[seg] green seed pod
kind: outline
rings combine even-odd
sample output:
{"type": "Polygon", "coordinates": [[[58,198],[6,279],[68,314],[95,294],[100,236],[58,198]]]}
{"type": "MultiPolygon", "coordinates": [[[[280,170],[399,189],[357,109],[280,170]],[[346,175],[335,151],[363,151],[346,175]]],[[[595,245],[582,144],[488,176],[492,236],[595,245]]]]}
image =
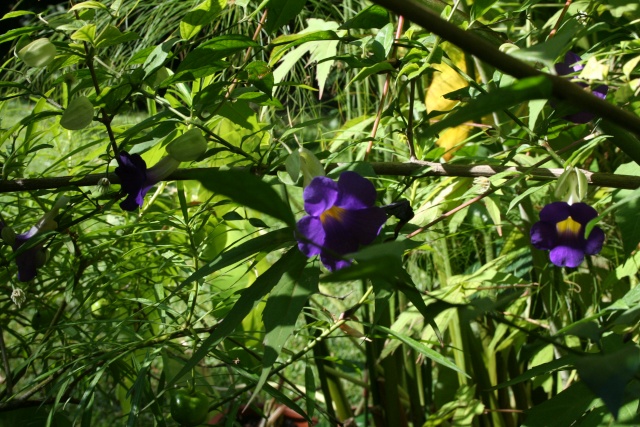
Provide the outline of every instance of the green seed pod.
{"type": "Polygon", "coordinates": [[[93,105],[88,98],[84,96],[76,97],[71,101],[61,117],[60,124],[63,128],[70,130],[78,130],[86,127],[92,122],[94,114],[93,105]]]}
{"type": "Polygon", "coordinates": [[[207,147],[207,142],[199,129],[194,128],[189,130],[169,143],[166,148],[167,153],[174,159],[181,162],[197,160],[206,151],[207,147]]]}
{"type": "Polygon", "coordinates": [[[29,66],[32,67],[43,67],[49,64],[54,58],[56,54],[56,47],[46,38],[40,38],[30,43],[18,51],[17,56],[29,66]]]}

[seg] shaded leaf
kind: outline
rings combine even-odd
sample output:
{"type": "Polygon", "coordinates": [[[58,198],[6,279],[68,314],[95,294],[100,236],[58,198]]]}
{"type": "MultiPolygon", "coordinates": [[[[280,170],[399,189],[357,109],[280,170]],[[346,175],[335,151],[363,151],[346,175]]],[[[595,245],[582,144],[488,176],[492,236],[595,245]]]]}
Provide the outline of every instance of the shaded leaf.
{"type": "Polygon", "coordinates": [[[269,11],[265,25],[265,29],[268,33],[272,33],[277,29],[287,24],[292,19],[296,17],[304,7],[306,0],[269,0],[267,6],[269,11]]]}
{"type": "Polygon", "coordinates": [[[640,367],[640,348],[635,344],[624,346],[624,347],[610,354],[603,354],[589,355],[579,358],[576,362],[576,367],[581,379],[589,388],[592,392],[603,400],[607,407],[616,418],[618,412],[623,403],[624,393],[625,387],[634,376],[640,367]]]}

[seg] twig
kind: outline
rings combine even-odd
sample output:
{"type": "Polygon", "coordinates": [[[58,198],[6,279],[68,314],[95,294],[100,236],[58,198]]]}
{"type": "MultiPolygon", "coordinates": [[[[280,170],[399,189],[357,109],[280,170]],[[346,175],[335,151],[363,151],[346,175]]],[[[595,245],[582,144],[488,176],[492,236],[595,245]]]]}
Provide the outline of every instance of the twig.
{"type": "Polygon", "coordinates": [[[548,37],[548,39],[552,38],[556,33],[560,26],[568,9],[572,2],[572,0],[567,0],[561,13],[554,27],[551,31],[548,37]]]}

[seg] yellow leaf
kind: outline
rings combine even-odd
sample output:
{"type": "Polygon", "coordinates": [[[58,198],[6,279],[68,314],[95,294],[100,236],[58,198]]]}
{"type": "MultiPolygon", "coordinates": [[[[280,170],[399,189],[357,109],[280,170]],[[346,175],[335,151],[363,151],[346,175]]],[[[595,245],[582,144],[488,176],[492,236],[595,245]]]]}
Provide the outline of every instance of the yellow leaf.
{"type": "MultiPolygon", "coordinates": [[[[426,94],[426,104],[427,112],[436,111],[449,111],[457,105],[460,101],[447,99],[443,96],[454,91],[468,86],[468,82],[451,67],[443,63],[432,65],[438,71],[433,74],[433,78],[426,94]]],[[[464,140],[468,137],[472,127],[467,125],[461,125],[446,130],[440,134],[436,144],[441,147],[445,148],[447,152],[444,156],[447,159],[451,157],[454,151],[461,147],[464,140]]],[[[464,53],[452,45],[446,44],[443,47],[454,64],[460,69],[466,73],[467,69],[464,53]]],[[[443,117],[439,116],[436,119],[443,117]]]]}

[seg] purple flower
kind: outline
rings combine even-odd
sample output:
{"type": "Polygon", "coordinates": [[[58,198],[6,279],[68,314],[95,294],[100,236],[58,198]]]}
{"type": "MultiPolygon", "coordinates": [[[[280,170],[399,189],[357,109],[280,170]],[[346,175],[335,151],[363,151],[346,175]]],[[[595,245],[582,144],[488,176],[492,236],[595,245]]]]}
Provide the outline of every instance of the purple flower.
{"type": "Polygon", "coordinates": [[[122,191],[127,194],[126,199],[119,204],[123,210],[132,211],[143,205],[144,197],[151,187],[168,176],[179,167],[180,161],[176,160],[170,156],[166,156],[150,169],[147,169],[146,163],[139,154],[130,154],[125,151],[121,151],[116,157],[118,165],[115,170],[116,175],[120,178],[122,191]]]}
{"type": "Polygon", "coordinates": [[[578,267],[582,262],[585,255],[593,255],[599,253],[602,248],[605,236],[603,231],[597,226],[592,229],[587,239],[584,234],[586,224],[597,216],[596,210],[585,203],[575,203],[570,205],[565,202],[554,202],[545,206],[540,213],[540,221],[533,225],[530,232],[531,242],[538,249],[550,251],[550,259],[553,264],[560,267],[578,267]]]}
{"type": "MultiPolygon", "coordinates": [[[[48,231],[55,230],[58,225],[53,219],[57,214],[60,208],[67,204],[69,200],[66,196],[62,196],[56,202],[50,211],[45,214],[29,231],[16,235],[12,230],[10,244],[14,252],[18,252],[20,248],[36,235],[48,231]]],[[[36,277],[37,273],[37,269],[44,265],[46,258],[44,243],[41,242],[17,254],[15,259],[18,269],[18,281],[27,282],[36,277]]],[[[0,233],[6,227],[4,223],[0,221],[0,233]]],[[[6,233],[2,233],[4,238],[6,233]]]]}
{"type": "Polygon", "coordinates": [[[355,172],[346,171],[341,174],[337,183],[331,179],[323,176],[316,176],[305,189],[303,194],[305,211],[309,214],[298,221],[297,226],[299,235],[298,244],[300,251],[308,257],[319,255],[322,262],[331,272],[348,266],[352,263],[339,257],[357,251],[360,245],[370,244],[378,236],[387,218],[383,209],[375,206],[376,192],[372,183],[355,172]]]}
{"type": "MultiPolygon", "coordinates": [[[[561,76],[564,76],[580,72],[584,67],[580,63],[581,57],[573,52],[568,51],[563,62],[555,64],[556,73],[561,76]]],[[[596,116],[590,112],[584,111],[579,111],[563,116],[563,118],[577,124],[581,124],[586,123],[594,119],[596,116]]],[[[592,94],[601,99],[605,100],[608,90],[608,85],[600,85],[592,90],[592,94]]],[[[588,88],[587,84],[583,82],[576,82],[574,83],[583,88],[588,88]]]]}
{"type": "MultiPolygon", "coordinates": [[[[18,269],[18,281],[27,282],[33,279],[37,274],[37,269],[43,265],[46,258],[46,255],[44,251],[43,244],[38,244],[18,254],[15,259],[18,269]]],[[[17,252],[19,248],[40,231],[37,227],[33,227],[27,232],[16,235],[15,243],[12,246],[14,252],[17,252]]]]}

